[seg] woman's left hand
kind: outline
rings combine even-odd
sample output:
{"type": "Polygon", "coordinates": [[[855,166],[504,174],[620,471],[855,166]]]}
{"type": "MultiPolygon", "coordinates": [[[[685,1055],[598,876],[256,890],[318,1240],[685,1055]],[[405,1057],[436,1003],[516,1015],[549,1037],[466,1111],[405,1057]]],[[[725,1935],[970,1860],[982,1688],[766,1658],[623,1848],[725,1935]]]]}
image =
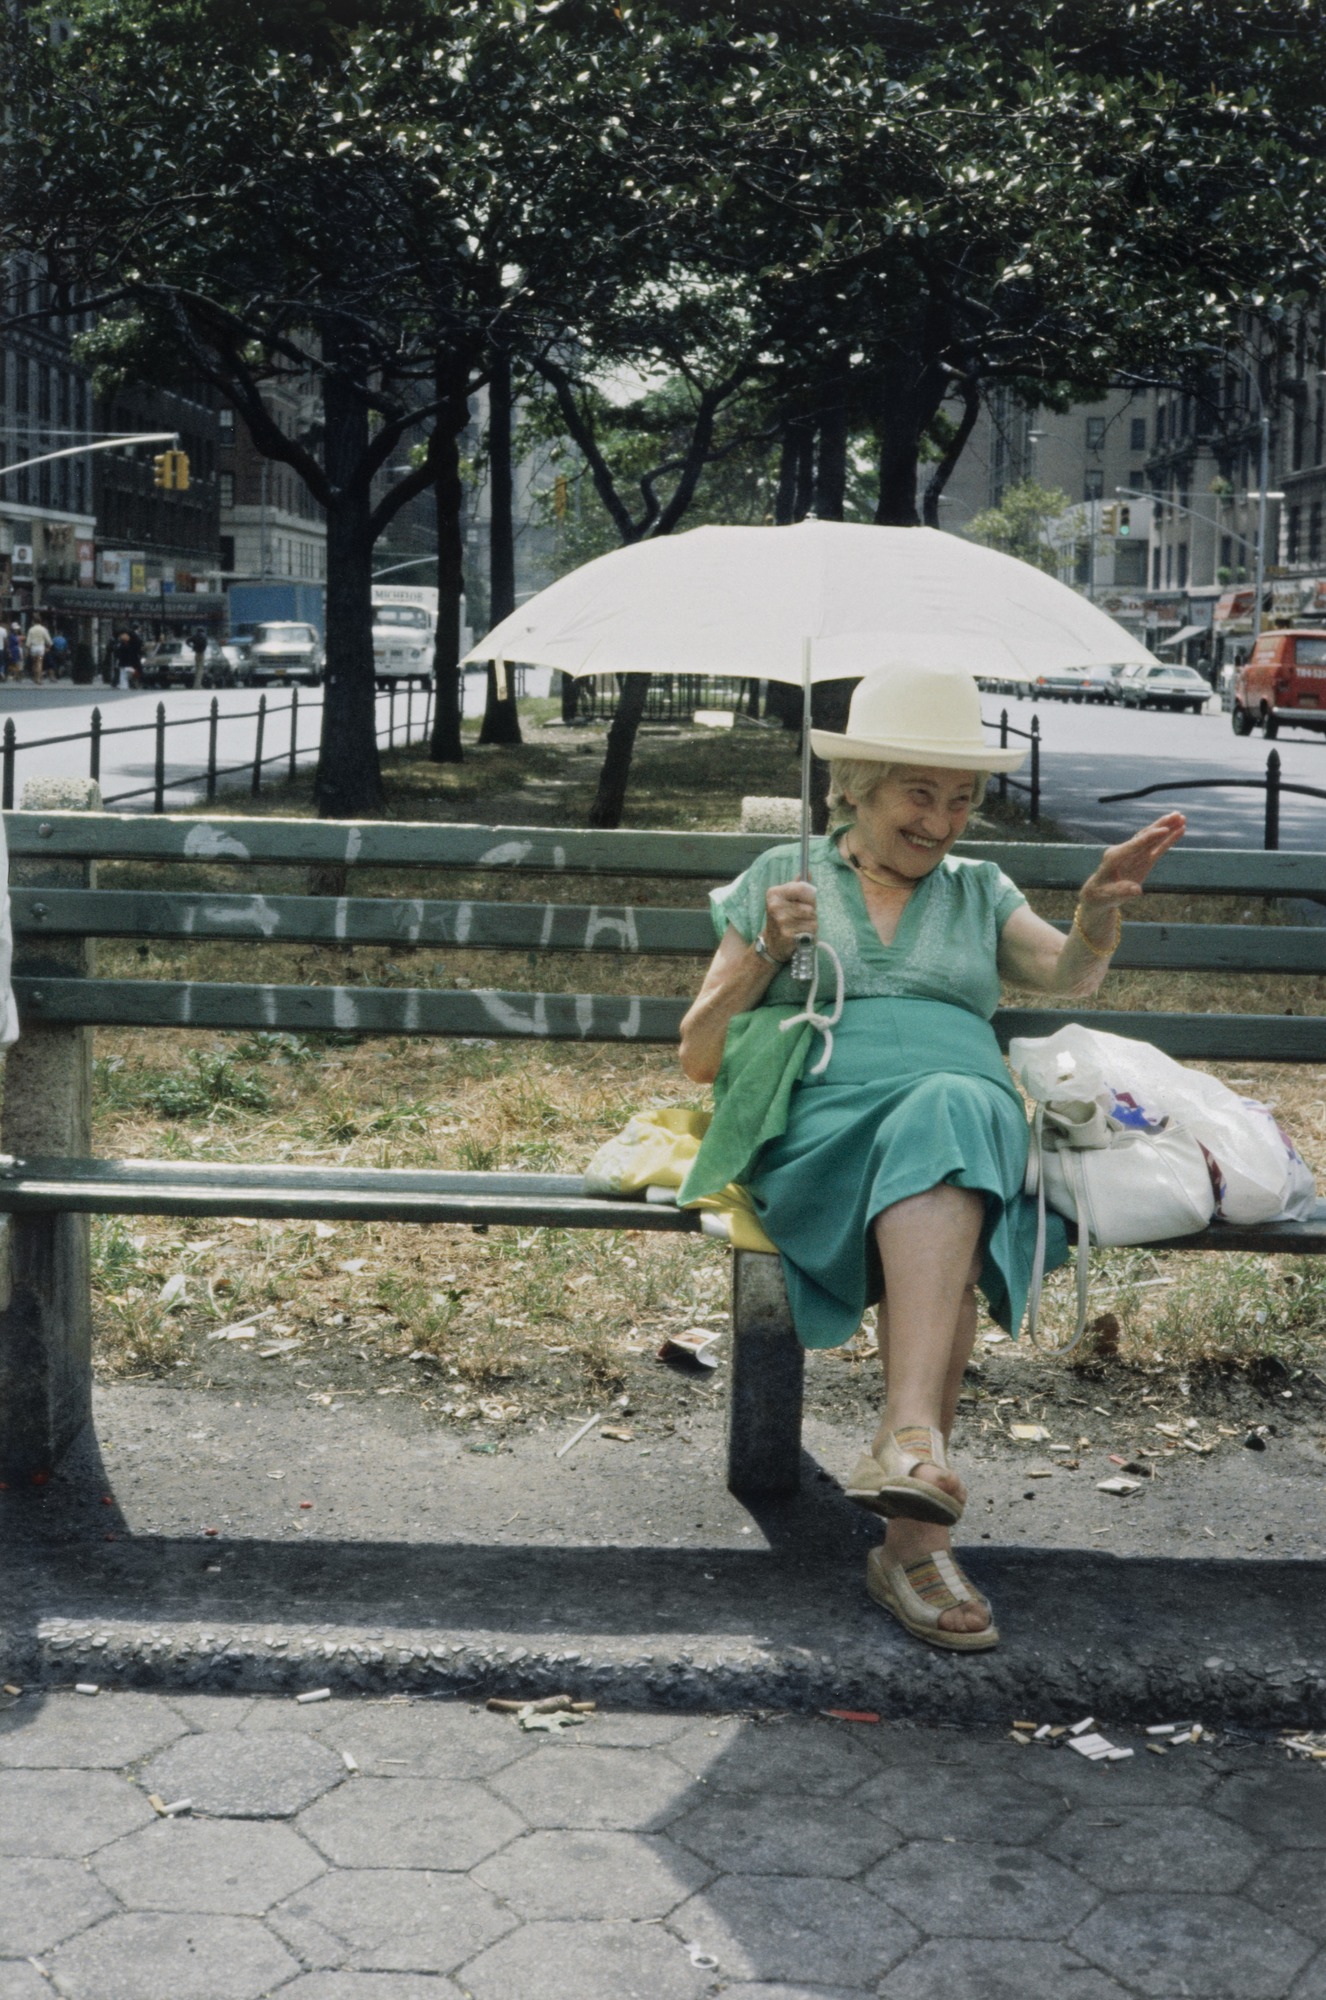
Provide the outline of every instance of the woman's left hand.
{"type": "Polygon", "coordinates": [[[1164,815],[1123,843],[1106,849],[1098,867],[1082,886],[1078,900],[1087,908],[1107,909],[1116,908],[1142,894],[1145,880],[1158,861],[1185,834],[1186,820],[1180,812],[1172,812],[1164,815]]]}

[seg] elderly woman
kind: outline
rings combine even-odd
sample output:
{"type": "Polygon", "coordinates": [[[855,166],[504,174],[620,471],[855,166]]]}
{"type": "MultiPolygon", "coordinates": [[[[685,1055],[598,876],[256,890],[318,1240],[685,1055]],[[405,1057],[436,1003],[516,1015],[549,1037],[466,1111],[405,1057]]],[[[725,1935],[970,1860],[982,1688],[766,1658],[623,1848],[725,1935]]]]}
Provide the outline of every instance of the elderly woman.
{"type": "MultiPolygon", "coordinates": [[[[681,1064],[691,1080],[716,1083],[712,1141],[727,1152],[719,1172],[748,1186],[765,1231],[780,1250],[798,1336],[811,1348],[842,1344],[856,1333],[868,1302],[879,1301],[878,1343],[887,1389],[881,1425],[847,1485],[850,1497],[888,1520],[886,1540],[868,1557],[867,1589],[915,1636],[953,1650],[980,1650],[998,1643],[990,1607],[953,1560],[949,1541],[967,1496],[945,1450],[975,1332],[977,1287],[1000,1325],[1016,1333],[1024,1311],[1034,1250],[1035,1207],[1022,1193],[1028,1146],[1026,1115],[990,1027],[1002,978],[1048,995],[1082,998],[1098,990],[1119,940],[1122,905],[1141,893],[1146,874],[1184,832],[1183,816],[1171,813],[1105,855],[1084,885],[1067,935],[1040,919],[994,862],[952,856],[992,770],[1014,769],[1020,757],[985,746],[975,683],[965,674],[906,668],[862,680],[852,700],[846,736],[812,731],[812,748],[830,761],[831,833],[811,842],[811,883],[797,880],[798,848],[777,846],[711,900],[721,941],[681,1031],[681,1064]],[[845,998],[827,1067],[806,1059],[821,1037],[796,1018],[807,992],[787,972],[799,936],[812,932],[842,960],[845,998]],[[757,1143],[744,1163],[731,1154],[733,1132],[757,1143]]],[[[1060,1225],[1049,1245],[1050,1266],[1068,1254],[1060,1225]]]]}

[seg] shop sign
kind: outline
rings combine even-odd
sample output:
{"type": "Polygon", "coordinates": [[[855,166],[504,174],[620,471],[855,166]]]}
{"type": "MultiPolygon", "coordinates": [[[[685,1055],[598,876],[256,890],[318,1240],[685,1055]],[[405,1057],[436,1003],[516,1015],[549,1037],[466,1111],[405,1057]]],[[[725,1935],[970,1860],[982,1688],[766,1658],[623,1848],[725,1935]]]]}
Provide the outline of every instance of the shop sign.
{"type": "Polygon", "coordinates": [[[134,592],[144,592],[147,587],[147,574],[145,561],[134,561],[129,564],[129,589],[134,592]]]}
{"type": "Polygon", "coordinates": [[[130,587],[130,556],[124,551],[111,551],[103,549],[96,554],[96,574],[98,583],[104,587],[119,591],[128,591],[130,587]]]}
{"type": "Polygon", "coordinates": [[[32,544],[15,543],[12,554],[13,568],[16,573],[22,571],[31,572],[33,565],[33,548],[32,544]]]}
{"type": "Polygon", "coordinates": [[[78,567],[78,580],[80,587],[92,587],[96,582],[95,543],[90,539],[78,538],[76,545],[76,552],[78,567]]]}

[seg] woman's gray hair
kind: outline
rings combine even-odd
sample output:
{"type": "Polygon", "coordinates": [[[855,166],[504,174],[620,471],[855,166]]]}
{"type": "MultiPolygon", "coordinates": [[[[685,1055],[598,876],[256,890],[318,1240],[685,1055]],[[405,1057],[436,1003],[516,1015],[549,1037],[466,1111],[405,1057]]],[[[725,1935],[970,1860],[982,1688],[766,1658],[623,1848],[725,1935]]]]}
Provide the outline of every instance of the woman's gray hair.
{"type": "MultiPolygon", "coordinates": [[[[829,783],[827,805],[831,815],[854,804],[866,804],[890,772],[908,767],[888,762],[862,759],[832,759],[829,763],[829,783]]],[[[983,801],[990,774],[978,770],[974,775],[973,808],[979,807],[983,801]]]]}

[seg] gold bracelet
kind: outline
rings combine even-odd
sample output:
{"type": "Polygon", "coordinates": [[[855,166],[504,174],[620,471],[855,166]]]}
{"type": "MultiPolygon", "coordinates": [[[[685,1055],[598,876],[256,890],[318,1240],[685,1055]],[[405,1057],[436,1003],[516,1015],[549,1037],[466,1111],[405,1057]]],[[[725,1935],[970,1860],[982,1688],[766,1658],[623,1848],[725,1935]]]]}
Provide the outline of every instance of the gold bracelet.
{"type": "Polygon", "coordinates": [[[1072,929],[1085,947],[1095,958],[1103,960],[1109,959],[1119,947],[1122,931],[1122,916],[1118,906],[1114,907],[1115,929],[1114,938],[1108,947],[1102,948],[1093,943],[1086,934],[1081,922],[1081,903],[1075,907],[1072,929]]]}

